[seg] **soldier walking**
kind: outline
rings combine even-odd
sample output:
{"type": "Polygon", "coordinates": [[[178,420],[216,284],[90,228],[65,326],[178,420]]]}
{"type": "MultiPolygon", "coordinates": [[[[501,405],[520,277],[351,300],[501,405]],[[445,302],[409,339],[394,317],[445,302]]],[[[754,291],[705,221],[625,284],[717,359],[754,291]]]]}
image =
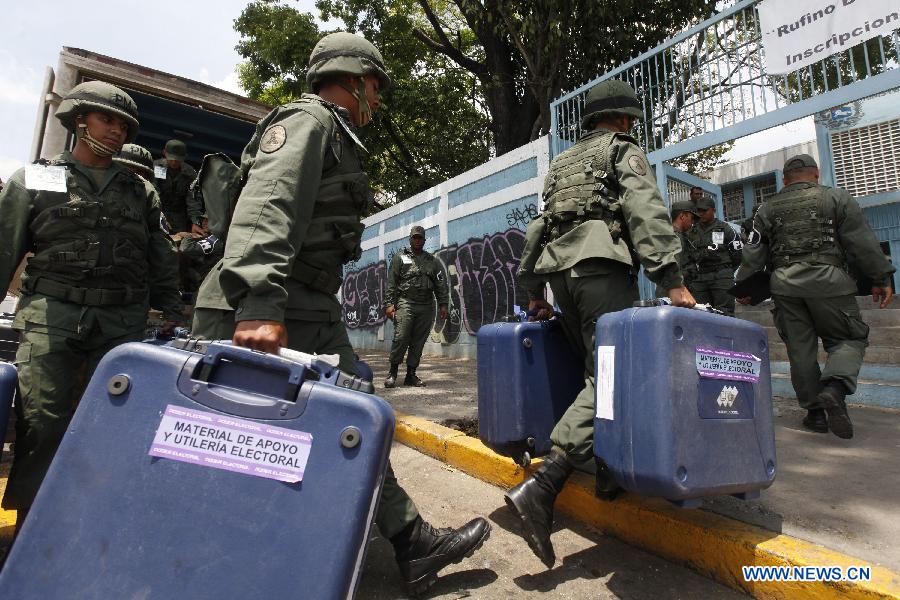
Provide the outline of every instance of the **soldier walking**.
{"type": "Polygon", "coordinates": [[[25,167],[14,174],[0,195],[0,238],[4,239],[0,262],[0,280],[6,290],[24,254],[34,251],[21,278],[21,295],[13,327],[21,332],[16,360],[22,401],[17,403],[17,431],[14,461],[3,500],[3,509],[18,509],[17,529],[23,522],[84,390],[100,359],[115,346],[143,338],[149,307],[163,311],[170,329],[181,317],[182,307],[177,285],[177,261],[171,240],[160,228],[160,201],[152,185],[112,159],[125,143],[133,141],[138,133],[137,106],[124,91],[107,83],[92,81],[75,86],[63,99],[55,115],[76,138],[75,147],[48,162],[25,167]]]}
{"type": "Polygon", "coordinates": [[[688,238],[696,249],[697,257],[697,273],[693,276],[690,289],[697,302],[709,305],[732,317],[735,312],[735,298],[726,292],[734,285],[734,271],[740,265],[742,244],[738,233],[728,224],[715,217],[715,202],[711,198],[703,196],[696,203],[699,221],[688,234],[688,238]]]}
{"type": "Polygon", "coordinates": [[[434,304],[436,299],[439,309],[439,315],[442,320],[448,319],[448,305],[449,291],[442,267],[434,256],[423,249],[426,240],[424,227],[412,226],[409,239],[410,246],[393,256],[387,278],[386,304],[385,311],[387,318],[394,320],[395,327],[390,356],[390,370],[384,386],[392,389],[396,384],[399,367],[407,350],[407,369],[404,381],[405,386],[423,386],[427,385],[416,374],[424,346],[433,325],[435,316],[434,304]]]}
{"type": "MultiPolygon", "coordinates": [[[[846,190],[819,185],[819,166],[810,155],[802,154],[788,158],[783,167],[785,188],[759,208],[738,273],[739,281],[767,268],[771,270],[770,282],[774,323],[787,348],[793,387],[801,407],[808,410],[802,424],[809,430],[820,433],[830,432],[841,438],[852,439],[853,429],[844,398],[854,393],[868,340],[869,328],[862,320],[856,298],[857,284],[849,272],[853,266],[873,281],[871,292],[875,302],[885,309],[894,295],[888,279],[895,269],[884,255],[857,202],[846,190]],[[819,337],[827,354],[824,370],[820,369],[817,356],[819,337]]],[[[740,298],[741,304],[750,304],[750,298],[740,298]]]]}
{"type": "MultiPolygon", "coordinates": [[[[299,100],[276,108],[258,124],[254,135],[244,150],[241,167],[247,176],[228,233],[224,258],[207,276],[199,292],[193,332],[208,339],[231,339],[237,345],[275,354],[282,346],[308,353],[338,354],[340,369],[357,375],[356,363],[345,325],[341,321],[341,306],[335,295],[341,286],[342,265],[361,256],[362,218],[374,202],[367,175],[363,172],[359,154],[365,150],[355,132],[357,127],[366,125],[380,105],[380,91],[390,84],[380,52],[366,40],[349,33],[331,33],[320,40],[310,55],[307,81],[313,93],[303,94],[299,100]]],[[[411,593],[422,593],[435,582],[439,570],[478,549],[490,534],[490,523],[478,517],[459,529],[436,529],[424,521],[388,466],[375,520],[383,536],[392,542],[400,571],[411,593]]]]}
{"type": "MultiPolygon", "coordinates": [[[[688,200],[673,202],[671,213],[673,228],[681,244],[681,250],[678,256],[678,263],[682,273],[685,286],[689,288],[696,273],[696,249],[688,238],[688,233],[692,228],[696,220],[699,216],[695,204],[688,200]]],[[[656,297],[665,297],[668,291],[657,285],[656,292],[656,297]]]]}
{"type": "Polygon", "coordinates": [[[677,257],[682,250],[645,155],[629,133],[637,119],[644,117],[635,91],[625,81],[609,80],[595,85],[587,95],[581,128],[585,133],[576,144],[553,159],[544,187],[545,210],[528,227],[518,279],[529,294],[529,311],[535,311],[539,319],[551,318],[554,309],[543,297],[543,283],[547,280],[562,311],[561,321],[566,338],[584,361],[585,386],[551,433],[552,450],[535,473],[505,495],[507,505],[521,523],[526,542],[549,569],[556,559],[550,539],[555,499],[575,466],[593,459],[594,399],[594,332],[597,319],[603,314],[629,308],[639,297],[636,277],[639,266],[643,266],[649,279],[665,289],[676,306],[691,307],[696,303],[684,284],[677,257]]]}

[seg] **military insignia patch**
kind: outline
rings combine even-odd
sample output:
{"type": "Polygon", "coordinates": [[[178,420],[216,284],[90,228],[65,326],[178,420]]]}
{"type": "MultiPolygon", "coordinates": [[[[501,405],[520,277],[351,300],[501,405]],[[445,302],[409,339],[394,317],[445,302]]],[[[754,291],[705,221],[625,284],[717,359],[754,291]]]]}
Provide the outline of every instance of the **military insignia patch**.
{"type": "Polygon", "coordinates": [[[443,282],[444,278],[444,274],[442,270],[438,270],[436,276],[437,281],[442,282],[443,282]]]}
{"type": "Polygon", "coordinates": [[[750,233],[748,237],[747,244],[745,245],[752,246],[758,246],[762,240],[762,236],[760,232],[754,227],[750,233]]]}
{"type": "Polygon", "coordinates": [[[281,125],[275,125],[270,127],[263,133],[260,145],[260,150],[266,153],[271,153],[276,151],[282,147],[286,140],[286,129],[281,125]]]}
{"type": "Polygon", "coordinates": [[[644,160],[638,156],[632,155],[628,161],[629,165],[634,172],[638,175],[642,176],[646,175],[648,171],[647,166],[644,160]]]}

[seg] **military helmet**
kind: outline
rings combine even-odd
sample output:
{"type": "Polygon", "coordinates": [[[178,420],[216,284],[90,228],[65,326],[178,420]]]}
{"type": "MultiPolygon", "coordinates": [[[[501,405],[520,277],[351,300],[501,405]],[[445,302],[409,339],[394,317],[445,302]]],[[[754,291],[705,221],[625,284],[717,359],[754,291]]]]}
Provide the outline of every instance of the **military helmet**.
{"type": "Polygon", "coordinates": [[[619,114],[629,115],[640,119],[645,119],[641,104],[634,90],[628,83],[619,80],[611,79],[597,84],[590,89],[586,95],[581,124],[582,130],[591,129],[591,123],[595,118],[619,114]]]}
{"type": "Polygon", "coordinates": [[[344,74],[363,76],[369,74],[377,76],[382,91],[390,86],[391,80],[386,71],[382,55],[376,47],[364,38],[347,32],[337,32],[325,36],[316,44],[310,56],[306,78],[310,88],[314,88],[315,84],[330,76],[344,74]]]}
{"type": "Polygon", "coordinates": [[[137,106],[130,96],[119,88],[109,83],[98,81],[89,81],[77,85],[64,97],[55,114],[56,118],[71,132],[75,133],[75,117],[93,111],[97,111],[115,114],[125,120],[129,125],[126,140],[127,144],[133,142],[137,135],[139,127],[137,106]]]}
{"type": "Polygon", "coordinates": [[[138,144],[124,144],[120,152],[113,156],[113,160],[123,165],[136,168],[142,171],[148,178],[152,178],[154,173],[154,164],[151,152],[138,144]]]}

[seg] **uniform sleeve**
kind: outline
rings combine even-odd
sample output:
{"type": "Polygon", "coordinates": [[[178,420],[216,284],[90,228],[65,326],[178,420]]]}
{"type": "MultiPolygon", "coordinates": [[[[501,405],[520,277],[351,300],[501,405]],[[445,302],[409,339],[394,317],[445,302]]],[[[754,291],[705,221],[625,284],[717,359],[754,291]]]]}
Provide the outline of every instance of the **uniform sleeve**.
{"type": "Polygon", "coordinates": [[[201,225],[202,221],[205,216],[205,208],[199,188],[199,184],[195,178],[190,187],[185,201],[187,214],[190,222],[194,224],[201,225]]]}
{"type": "Polygon", "coordinates": [[[620,202],[634,249],[649,279],[667,290],[683,286],[683,277],[678,265],[678,255],[682,247],[673,229],[671,221],[657,186],[655,178],[644,154],[637,145],[631,142],[621,140],[612,145],[610,158],[617,174],[620,187],[620,202]]]}
{"type": "Polygon", "coordinates": [[[770,231],[768,211],[766,205],[762,206],[753,221],[753,225],[746,242],[743,247],[741,264],[735,276],[736,281],[741,281],[756,273],[764,270],[767,266],[769,253],[769,239],[770,231]]]}
{"type": "Polygon", "coordinates": [[[326,125],[311,113],[301,109],[287,109],[272,117],[263,136],[275,141],[283,134],[284,138],[279,146],[277,141],[269,142],[269,151],[259,150],[237,203],[229,231],[219,281],[227,301],[236,308],[235,321],[264,320],[283,322],[288,294],[285,286],[292,269],[295,257],[306,237],[320,185],[324,156],[329,144],[329,131],[326,125]]]}
{"type": "Polygon", "coordinates": [[[0,213],[3,217],[0,221],[0,279],[4,283],[3,291],[8,290],[18,267],[27,252],[31,249],[32,243],[30,229],[30,219],[32,208],[32,193],[24,187],[24,169],[20,169],[5,183],[0,194],[0,213]]]}
{"type": "Polygon", "coordinates": [[[532,271],[543,250],[542,240],[544,235],[546,223],[543,217],[538,217],[531,221],[526,229],[524,247],[519,267],[517,271],[518,284],[526,291],[529,301],[536,300],[544,298],[544,281],[532,271]]]}
{"type": "Polygon", "coordinates": [[[742,259],[742,252],[743,244],[739,235],[733,228],[729,226],[729,230],[731,231],[730,239],[728,250],[731,260],[733,270],[737,268],[741,265],[742,259]]]}
{"type": "Polygon", "coordinates": [[[846,191],[842,189],[834,189],[837,217],[838,215],[837,231],[839,243],[846,253],[849,261],[858,271],[873,281],[873,285],[883,286],[888,284],[888,276],[896,270],[884,254],[874,234],[868,224],[861,208],[855,199],[846,191]]]}
{"type": "Polygon", "coordinates": [[[385,295],[385,308],[389,306],[396,306],[398,300],[400,273],[400,263],[399,252],[392,257],[387,276],[387,289],[385,295]]]}
{"type": "Polygon", "coordinates": [[[159,196],[153,186],[148,183],[144,185],[147,191],[147,201],[146,220],[149,233],[148,251],[149,299],[151,307],[161,311],[169,318],[181,318],[183,311],[183,305],[179,291],[179,259],[172,239],[163,231],[160,223],[161,213],[159,196]]]}

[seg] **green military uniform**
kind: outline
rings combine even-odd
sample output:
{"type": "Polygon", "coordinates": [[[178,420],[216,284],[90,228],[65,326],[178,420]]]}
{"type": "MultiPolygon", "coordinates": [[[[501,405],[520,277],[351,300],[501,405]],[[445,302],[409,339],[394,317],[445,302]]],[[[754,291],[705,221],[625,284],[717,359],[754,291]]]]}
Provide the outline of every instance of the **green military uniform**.
{"type": "MultiPolygon", "coordinates": [[[[395,327],[390,356],[390,365],[400,365],[408,348],[407,363],[408,370],[414,373],[419,364],[424,345],[433,326],[435,317],[435,299],[440,308],[448,305],[449,291],[442,267],[433,255],[423,250],[417,254],[410,248],[405,248],[392,258],[388,273],[385,305],[395,307],[396,311],[394,318],[395,327]]],[[[414,227],[411,235],[418,234],[424,236],[424,228],[414,227]]]]}
{"type": "MultiPolygon", "coordinates": [[[[2,507],[27,512],[88,381],[103,354],[121,343],[142,339],[150,306],[177,317],[182,309],[177,288],[177,263],[171,240],[161,231],[159,200],[153,186],[114,161],[109,168],[87,167],[66,151],[44,165],[35,165],[16,171],[0,195],[0,238],[4,239],[0,259],[0,279],[7,287],[25,253],[33,252],[22,276],[21,291],[14,327],[22,333],[16,359],[22,400],[17,403],[17,435],[14,461],[2,507]],[[49,186],[34,176],[36,170],[60,175],[59,187],[49,186]]],[[[66,97],[55,115],[72,129],[73,113],[97,110],[129,115],[129,136],[137,135],[136,106],[120,89],[101,82],[92,82],[75,87],[69,95],[88,100],[89,109],[66,97]],[[116,98],[121,109],[110,109],[99,99],[116,98]]]]}
{"type": "Polygon", "coordinates": [[[572,147],[553,159],[545,183],[543,195],[546,206],[541,217],[534,220],[528,229],[518,278],[533,300],[543,296],[541,283],[547,280],[562,311],[562,324],[570,343],[585,360],[585,387],[553,430],[550,440],[575,463],[592,459],[594,404],[594,332],[596,320],[603,314],[628,308],[639,298],[636,277],[638,267],[642,265],[648,277],[666,290],[683,286],[683,279],[677,263],[681,247],[657,187],[655,177],[635,139],[626,134],[597,129],[585,135],[572,147]]]}
{"type": "MultiPolygon", "coordinates": [[[[199,290],[194,319],[194,333],[210,339],[232,339],[236,321],[265,320],[285,323],[290,348],[310,353],[339,354],[341,370],[356,374],[354,353],[341,318],[341,306],[335,295],[340,288],[343,263],[359,258],[362,227],[360,220],[371,206],[372,195],[359,158],[360,147],[345,110],[314,95],[305,93],[299,100],[275,109],[258,124],[255,134],[243,152],[241,168],[247,175],[228,233],[224,257],[209,274],[199,290]]],[[[417,510],[390,472],[386,478],[377,520],[382,533],[390,538],[418,516],[417,510]]]]}
{"type": "MultiPolygon", "coordinates": [[[[847,394],[853,394],[868,341],[869,327],[862,321],[856,300],[857,286],[847,269],[855,267],[880,287],[887,286],[889,275],[896,270],[883,254],[857,202],[844,190],[798,181],[787,186],[759,208],[738,275],[738,280],[745,279],[754,273],[766,269],[771,272],[771,294],[775,304],[773,315],[776,327],[786,345],[791,368],[791,380],[800,405],[810,411],[825,408],[819,395],[829,382],[838,381],[847,394]],[[819,337],[828,355],[823,371],[817,362],[819,337]]],[[[794,161],[812,168],[816,162],[805,154],[788,160],[785,169],[794,161]]]]}
{"type": "MultiPolygon", "coordinates": [[[[681,244],[681,250],[678,256],[678,264],[683,276],[685,286],[690,287],[692,281],[696,274],[697,269],[696,264],[696,249],[691,242],[687,233],[673,227],[675,233],[681,244]]],[[[673,202],[671,214],[673,221],[682,212],[690,212],[696,216],[694,203],[689,201],[673,202]]],[[[668,296],[669,291],[661,286],[657,286],[656,291],[656,296],[661,298],[668,296]]]]}
{"type": "Polygon", "coordinates": [[[156,186],[159,191],[162,211],[173,228],[173,232],[190,231],[191,225],[188,215],[187,206],[190,185],[195,179],[197,174],[193,167],[184,162],[186,155],[186,148],[183,142],[176,140],[170,140],[166,145],[166,151],[167,157],[154,161],[154,168],[156,179],[156,186]],[[168,166],[168,159],[182,160],[180,168],[176,169],[168,166]],[[164,177],[156,176],[164,171],[164,177]]]}
{"type": "MultiPolygon", "coordinates": [[[[698,303],[708,304],[728,315],[735,315],[735,298],[726,292],[734,285],[734,272],[741,262],[742,244],[738,233],[728,224],[715,218],[708,226],[698,222],[688,234],[688,238],[696,249],[696,274],[692,276],[689,288],[698,303]]],[[[714,206],[713,200],[704,197],[697,204],[700,211],[714,206]]]]}

